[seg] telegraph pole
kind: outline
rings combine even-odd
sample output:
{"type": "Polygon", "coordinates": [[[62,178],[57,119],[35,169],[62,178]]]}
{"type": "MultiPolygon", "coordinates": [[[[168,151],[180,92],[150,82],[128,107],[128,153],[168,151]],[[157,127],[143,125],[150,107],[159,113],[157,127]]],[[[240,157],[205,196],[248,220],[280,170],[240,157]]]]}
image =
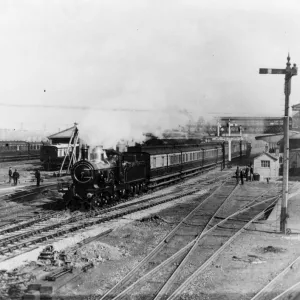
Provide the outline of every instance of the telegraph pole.
{"type": "Polygon", "coordinates": [[[285,69],[260,69],[258,74],[285,74],[285,84],[284,88],[285,98],[285,102],[284,125],[284,148],[283,171],[283,175],[282,198],[281,210],[280,225],[280,230],[286,235],[286,229],[287,207],[288,196],[289,162],[289,98],[291,91],[291,77],[297,75],[297,67],[295,63],[291,69],[291,67],[289,54],[288,53],[287,61],[285,69]]]}

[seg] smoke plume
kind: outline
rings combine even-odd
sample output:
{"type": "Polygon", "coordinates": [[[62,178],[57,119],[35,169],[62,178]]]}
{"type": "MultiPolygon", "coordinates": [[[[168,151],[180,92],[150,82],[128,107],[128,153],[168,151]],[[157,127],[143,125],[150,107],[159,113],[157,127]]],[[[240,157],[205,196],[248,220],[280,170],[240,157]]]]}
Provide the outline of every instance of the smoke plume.
{"type": "Polygon", "coordinates": [[[167,129],[178,128],[179,125],[185,125],[188,120],[187,116],[178,110],[170,108],[171,109],[158,111],[150,110],[141,112],[133,111],[89,111],[79,123],[80,136],[84,141],[86,143],[91,146],[101,145],[105,148],[115,148],[117,143],[121,140],[138,142],[142,142],[146,136],[142,134],[150,132],[156,136],[161,137],[162,132],[167,129]]]}

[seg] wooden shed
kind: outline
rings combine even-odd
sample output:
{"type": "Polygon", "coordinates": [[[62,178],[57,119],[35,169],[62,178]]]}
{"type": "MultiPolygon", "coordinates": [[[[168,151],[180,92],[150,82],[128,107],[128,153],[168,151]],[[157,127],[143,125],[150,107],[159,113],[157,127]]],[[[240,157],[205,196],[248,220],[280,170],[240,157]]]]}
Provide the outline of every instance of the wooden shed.
{"type": "Polygon", "coordinates": [[[256,173],[260,174],[260,180],[262,180],[265,178],[273,178],[279,176],[279,157],[274,156],[268,153],[263,153],[258,156],[254,158],[254,173],[256,173]]]}

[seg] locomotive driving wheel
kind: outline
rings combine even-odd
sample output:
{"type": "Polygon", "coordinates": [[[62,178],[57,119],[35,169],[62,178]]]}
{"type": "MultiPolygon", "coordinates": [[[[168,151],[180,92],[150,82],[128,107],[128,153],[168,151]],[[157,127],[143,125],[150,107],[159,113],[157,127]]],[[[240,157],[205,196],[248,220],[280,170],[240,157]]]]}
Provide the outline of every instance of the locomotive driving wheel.
{"type": "Polygon", "coordinates": [[[111,197],[109,193],[103,193],[102,195],[102,199],[105,204],[109,204],[111,200],[111,197]]]}
{"type": "Polygon", "coordinates": [[[99,209],[103,204],[102,200],[98,197],[93,197],[93,198],[90,203],[91,208],[95,210],[99,209]]]}
{"type": "Polygon", "coordinates": [[[137,184],[135,190],[135,192],[138,196],[140,193],[140,189],[141,191],[140,184],[137,184]]]}
{"type": "Polygon", "coordinates": [[[113,200],[115,201],[119,201],[120,197],[120,192],[118,190],[114,190],[113,200]]]}

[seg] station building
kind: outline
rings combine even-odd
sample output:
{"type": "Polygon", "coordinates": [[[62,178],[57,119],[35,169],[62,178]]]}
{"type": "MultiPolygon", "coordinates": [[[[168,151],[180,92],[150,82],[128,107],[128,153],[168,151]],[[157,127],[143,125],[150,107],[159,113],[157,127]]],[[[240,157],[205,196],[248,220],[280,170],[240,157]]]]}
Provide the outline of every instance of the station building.
{"type": "MultiPolygon", "coordinates": [[[[278,157],[279,165],[280,166],[279,171],[279,175],[283,174],[282,173],[283,165],[283,159],[284,143],[283,136],[284,138],[283,132],[279,134],[269,135],[265,135],[257,136],[256,139],[265,142],[265,152],[278,157]]],[[[289,133],[289,171],[290,175],[300,175],[300,132],[292,130],[289,133]]]]}
{"type": "Polygon", "coordinates": [[[260,174],[260,180],[262,180],[265,178],[276,178],[279,174],[280,164],[278,155],[273,155],[269,153],[265,152],[254,158],[253,169],[254,167],[254,172],[260,174]]]}

